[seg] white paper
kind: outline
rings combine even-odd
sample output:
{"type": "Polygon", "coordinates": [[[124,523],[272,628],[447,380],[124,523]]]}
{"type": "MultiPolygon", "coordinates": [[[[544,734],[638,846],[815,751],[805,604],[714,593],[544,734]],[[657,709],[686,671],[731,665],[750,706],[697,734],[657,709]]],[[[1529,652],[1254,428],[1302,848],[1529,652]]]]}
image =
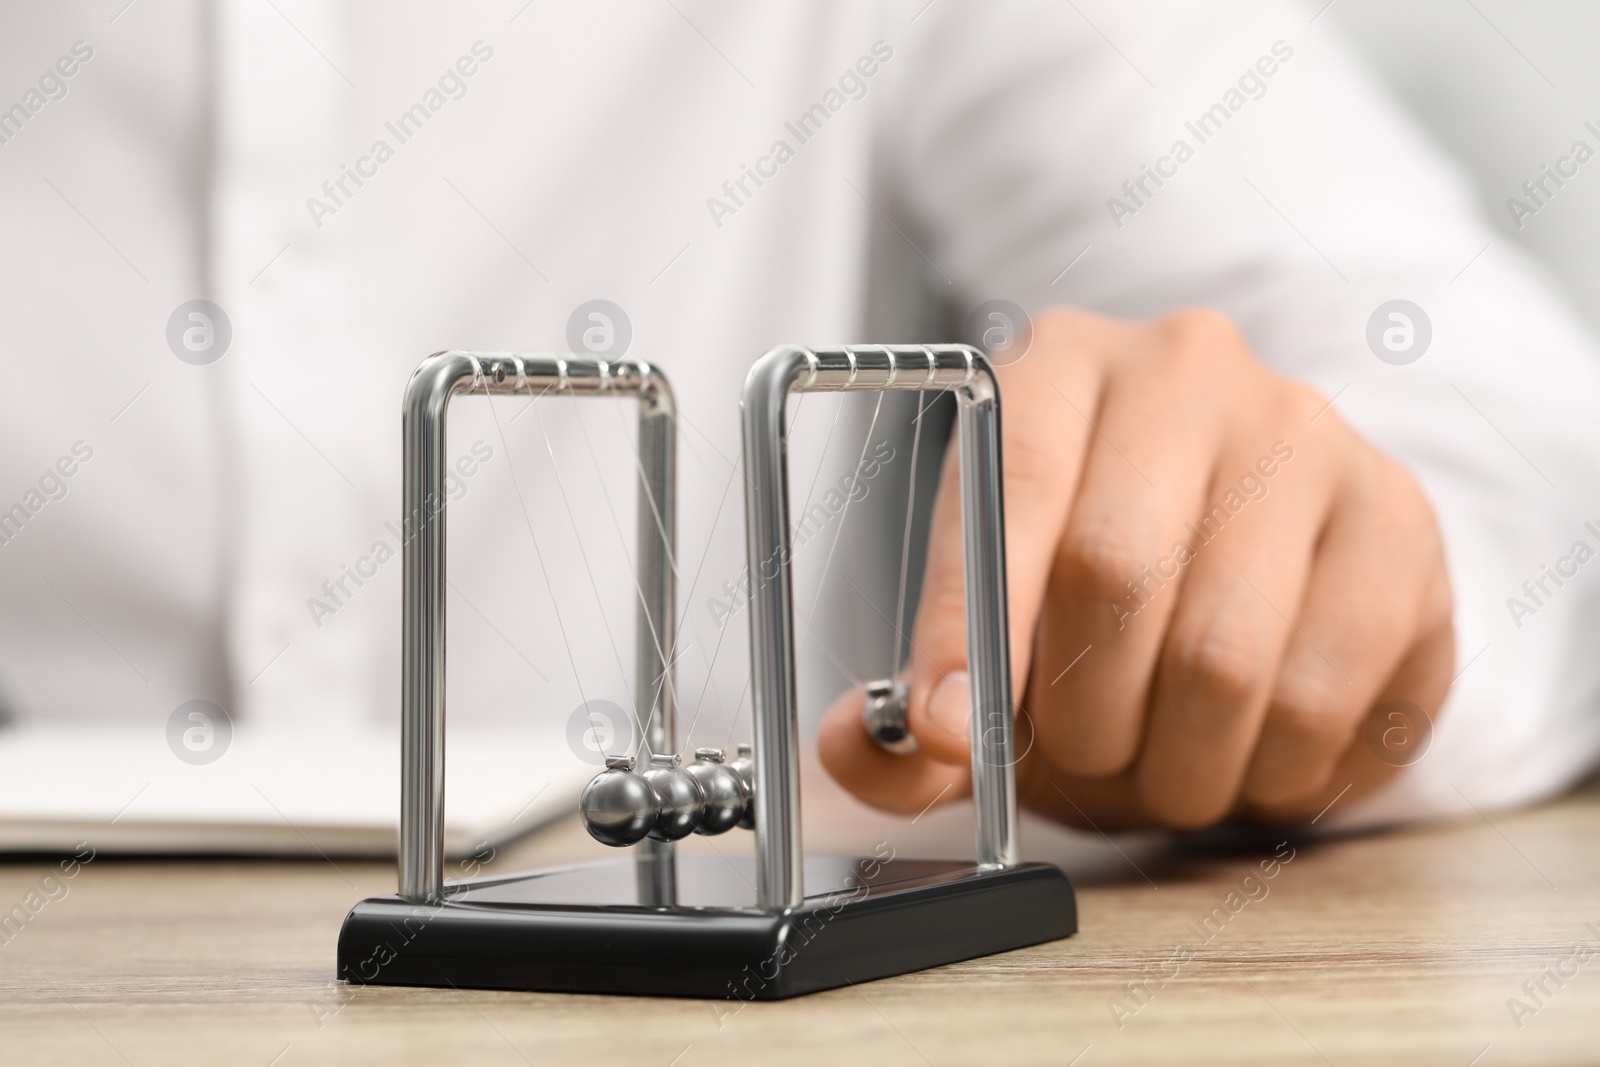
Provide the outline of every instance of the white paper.
{"type": "MultiPolygon", "coordinates": [[[[85,840],[102,852],[258,853],[392,856],[396,849],[400,787],[400,749],[398,729],[294,732],[239,728],[218,760],[199,766],[178,759],[159,730],[79,726],[72,729],[31,727],[0,731],[0,851],[66,850],[85,840]]],[[[445,849],[453,856],[466,855],[481,843],[500,844],[573,810],[583,783],[599,769],[577,759],[555,729],[453,728],[446,739],[445,849]]]]}

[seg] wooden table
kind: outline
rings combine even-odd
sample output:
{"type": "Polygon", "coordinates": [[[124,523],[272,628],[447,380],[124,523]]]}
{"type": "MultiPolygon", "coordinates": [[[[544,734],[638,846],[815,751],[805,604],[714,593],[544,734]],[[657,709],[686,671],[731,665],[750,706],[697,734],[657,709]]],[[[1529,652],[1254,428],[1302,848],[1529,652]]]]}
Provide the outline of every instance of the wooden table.
{"type": "MultiPolygon", "coordinates": [[[[1059,858],[1080,886],[1081,934],[1062,942],[785,1002],[731,1007],[710,1002],[346,986],[331,982],[337,928],[354,899],[393,890],[392,865],[350,861],[124,861],[103,856],[77,871],[0,950],[0,1064],[473,1064],[621,1063],[634,1067],[803,1063],[868,1064],[1365,1063],[1470,1065],[1600,1062],[1600,789],[1595,787],[1531,810],[1394,833],[1298,845],[1269,881],[1260,876],[1277,840],[1179,850],[1155,841],[1100,841],[1029,823],[1024,838],[1029,854],[1059,858]],[[1549,995],[1532,999],[1523,984],[1542,980],[1549,995]],[[1580,964],[1571,953],[1580,941],[1597,950],[1580,964]],[[1529,1008],[1513,1019],[1509,997],[1529,1008]],[[1558,986],[1544,968],[1566,971],[1558,986]]],[[[939,810],[911,824],[868,815],[808,772],[807,839],[813,847],[858,848],[888,839],[900,855],[960,855],[967,847],[965,813],[939,810]]],[[[495,859],[500,870],[591,854],[598,849],[569,821],[495,859]]],[[[37,860],[0,864],[0,909],[23,901],[54,865],[37,860]]],[[[733,835],[695,847],[748,847],[733,835]]]]}

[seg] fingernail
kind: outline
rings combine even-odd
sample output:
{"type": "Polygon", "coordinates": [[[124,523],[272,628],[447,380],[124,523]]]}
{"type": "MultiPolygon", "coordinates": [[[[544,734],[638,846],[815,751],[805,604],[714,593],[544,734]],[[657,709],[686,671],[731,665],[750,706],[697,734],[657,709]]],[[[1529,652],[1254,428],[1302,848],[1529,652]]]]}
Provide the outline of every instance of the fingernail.
{"type": "Polygon", "coordinates": [[[958,671],[949,674],[940,682],[933,695],[928,708],[929,717],[937,727],[955,736],[965,736],[968,730],[970,707],[968,689],[969,681],[967,671],[958,671]]]}

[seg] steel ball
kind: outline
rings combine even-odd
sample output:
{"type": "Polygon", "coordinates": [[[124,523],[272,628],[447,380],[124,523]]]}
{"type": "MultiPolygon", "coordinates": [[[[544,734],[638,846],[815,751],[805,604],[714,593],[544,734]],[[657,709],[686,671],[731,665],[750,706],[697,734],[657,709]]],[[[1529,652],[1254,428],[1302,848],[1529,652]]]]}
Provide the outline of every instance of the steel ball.
{"type": "Polygon", "coordinates": [[[700,824],[705,812],[705,795],[698,781],[682,767],[678,755],[657,755],[652,758],[651,765],[642,774],[654,789],[660,801],[659,811],[648,837],[661,841],[676,841],[689,835],[700,824]]]}
{"type": "Polygon", "coordinates": [[[755,768],[752,753],[752,746],[748,743],[740,743],[737,747],[736,757],[727,763],[727,767],[740,777],[745,787],[747,799],[744,812],[737,825],[746,829],[754,829],[755,768]]]}
{"type": "Polygon", "coordinates": [[[896,755],[907,755],[918,751],[917,739],[910,731],[907,720],[908,687],[905,682],[888,679],[869,683],[866,689],[866,700],[863,707],[863,726],[870,737],[883,750],[896,755]]]}
{"type": "Polygon", "coordinates": [[[645,838],[655,826],[662,803],[653,786],[646,778],[626,768],[631,766],[630,759],[625,766],[611,766],[591,780],[583,791],[580,801],[584,824],[590,835],[603,844],[619,847],[631,845],[645,838]]]}
{"type": "Polygon", "coordinates": [[[696,761],[685,769],[700,785],[705,796],[704,818],[693,832],[704,835],[714,835],[724,833],[738,825],[743,818],[749,801],[748,790],[739,774],[723,762],[724,753],[717,749],[699,749],[696,761]]]}

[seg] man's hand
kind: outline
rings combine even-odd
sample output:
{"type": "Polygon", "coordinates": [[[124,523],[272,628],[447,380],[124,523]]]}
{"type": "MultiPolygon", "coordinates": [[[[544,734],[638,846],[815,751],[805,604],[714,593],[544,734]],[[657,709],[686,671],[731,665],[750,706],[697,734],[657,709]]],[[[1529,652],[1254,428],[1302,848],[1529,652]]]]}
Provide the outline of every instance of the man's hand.
{"type": "MultiPolygon", "coordinates": [[[[1019,793],[1025,806],[1074,825],[1201,827],[1233,815],[1274,821],[1311,817],[1352,784],[1345,802],[1375,787],[1394,770],[1363,737],[1366,718],[1385,700],[1407,700],[1434,717],[1450,685],[1453,666],[1452,596],[1440,537],[1430,506],[1409,474],[1355,434],[1313,389],[1279,378],[1255,359],[1232,324],[1216,313],[1184,310],[1148,325],[1057,310],[1037,319],[1026,357],[1000,369],[1013,677],[1018,698],[1019,793]]],[[[935,510],[921,605],[912,636],[909,721],[921,751],[903,758],[878,750],[861,726],[862,693],[848,693],[831,708],[818,736],[821,761],[843,784],[869,803],[908,814],[970,791],[968,705],[957,449],[951,448],[935,510]]]]}

